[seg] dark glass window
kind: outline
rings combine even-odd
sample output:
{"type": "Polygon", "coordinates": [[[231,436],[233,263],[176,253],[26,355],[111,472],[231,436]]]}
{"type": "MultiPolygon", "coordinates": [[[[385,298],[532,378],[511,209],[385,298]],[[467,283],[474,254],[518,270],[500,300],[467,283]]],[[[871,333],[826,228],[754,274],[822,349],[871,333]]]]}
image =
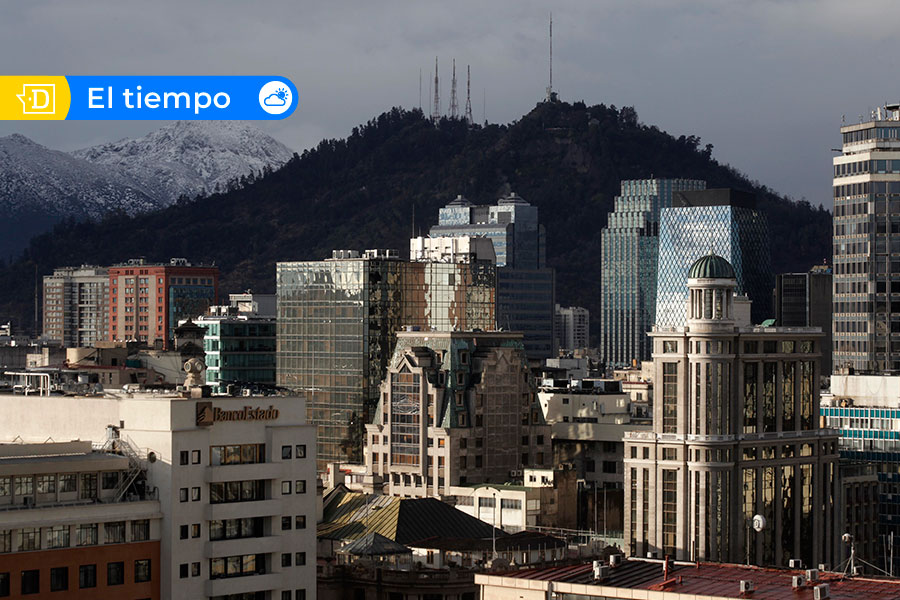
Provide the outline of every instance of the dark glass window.
{"type": "Polygon", "coordinates": [[[21,572],[21,592],[23,595],[28,594],[35,594],[40,593],[40,571],[35,569],[33,570],[26,570],[21,572]]]}
{"type": "Polygon", "coordinates": [[[50,569],[50,591],[64,591],[68,589],[68,567],[57,567],[50,569]]]}
{"type": "Polygon", "coordinates": [[[107,584],[108,586],[124,584],[124,562],[111,562],[107,564],[107,584]]]}
{"type": "Polygon", "coordinates": [[[149,582],[151,579],[151,563],[150,559],[140,559],[134,561],[134,580],[136,583],[149,582]]]}

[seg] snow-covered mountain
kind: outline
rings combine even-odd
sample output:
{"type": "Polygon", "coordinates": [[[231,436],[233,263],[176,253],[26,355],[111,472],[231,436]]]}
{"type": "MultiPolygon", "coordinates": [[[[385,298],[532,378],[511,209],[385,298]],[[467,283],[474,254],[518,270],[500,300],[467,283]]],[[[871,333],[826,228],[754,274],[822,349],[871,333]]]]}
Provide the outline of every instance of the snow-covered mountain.
{"type": "Polygon", "coordinates": [[[33,235],[49,230],[56,223],[66,218],[98,218],[111,212],[121,211],[132,214],[168,206],[183,195],[190,198],[224,189],[228,183],[243,176],[262,171],[266,167],[277,168],[292,158],[293,152],[284,145],[250,125],[234,122],[176,122],[138,139],[127,139],[67,153],[47,148],[19,134],[0,138],[0,215],[0,257],[19,253],[33,235]]]}
{"type": "Polygon", "coordinates": [[[46,148],[19,134],[14,134],[6,137],[0,137],[0,209],[6,215],[27,213],[58,217],[97,217],[114,210],[123,209],[131,213],[155,208],[162,205],[161,199],[151,196],[132,178],[120,169],[100,164],[94,164],[66,153],[46,148]]]}
{"type": "Polygon", "coordinates": [[[186,121],[171,124],[138,139],[128,139],[75,151],[71,155],[95,164],[114,168],[123,173],[155,200],[165,205],[174,202],[181,195],[192,197],[224,189],[229,182],[241,176],[261,171],[267,166],[277,168],[289,160],[294,154],[289,148],[254,127],[240,122],[186,121]]]}

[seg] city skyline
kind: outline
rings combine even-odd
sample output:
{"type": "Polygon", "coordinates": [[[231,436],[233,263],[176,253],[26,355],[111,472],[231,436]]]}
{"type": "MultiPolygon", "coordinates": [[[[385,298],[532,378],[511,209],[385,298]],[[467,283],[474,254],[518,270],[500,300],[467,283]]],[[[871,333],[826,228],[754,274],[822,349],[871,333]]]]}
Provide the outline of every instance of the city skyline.
{"type": "MultiPolygon", "coordinates": [[[[835,130],[843,114],[849,124],[882,102],[893,100],[894,90],[877,75],[880,64],[871,56],[888,56],[894,18],[900,8],[887,2],[872,2],[868,11],[838,2],[765,2],[726,6],[713,2],[667,5],[647,1],[624,6],[609,2],[570,5],[554,14],[554,85],[563,100],[634,106],[643,121],[678,135],[697,135],[715,146],[713,156],[781,193],[831,207],[825,167],[838,140],[835,130]],[[873,83],[865,90],[829,87],[830,74],[849,70],[873,83]],[[845,30],[866,30],[866,44],[847,44],[845,30]],[[785,152],[768,152],[774,144],[785,152]]],[[[475,120],[506,123],[518,118],[544,97],[548,78],[547,7],[541,4],[443,6],[439,4],[330,7],[326,10],[303,2],[271,6],[267,14],[255,16],[254,27],[218,35],[229,23],[240,22],[241,5],[225,3],[212,14],[202,7],[163,2],[149,21],[129,22],[127,8],[101,9],[99,0],[91,11],[57,2],[11,7],[0,29],[9,47],[37,48],[17,58],[16,73],[83,73],[94,63],[94,46],[129,48],[95,70],[111,73],[220,73],[224,63],[234,72],[281,72],[298,83],[301,97],[298,113],[289,121],[265,124],[264,130],[299,152],[323,139],[346,136],[354,126],[397,104],[409,108],[419,105],[419,73],[422,69],[422,107],[428,112],[428,84],[436,55],[440,59],[442,108],[449,109],[451,59],[472,67],[472,101],[475,120]],[[315,48],[335,46],[326,63],[315,48]],[[502,26],[511,36],[488,35],[502,26]],[[206,52],[190,51],[198,42],[205,44],[206,52]],[[263,34],[267,44],[254,43],[263,34]],[[90,22],[77,26],[90,13],[90,22]]],[[[51,148],[68,150],[146,133],[162,123],[7,123],[0,124],[0,136],[20,132],[51,148]]],[[[463,79],[457,95],[465,94],[463,79]]]]}

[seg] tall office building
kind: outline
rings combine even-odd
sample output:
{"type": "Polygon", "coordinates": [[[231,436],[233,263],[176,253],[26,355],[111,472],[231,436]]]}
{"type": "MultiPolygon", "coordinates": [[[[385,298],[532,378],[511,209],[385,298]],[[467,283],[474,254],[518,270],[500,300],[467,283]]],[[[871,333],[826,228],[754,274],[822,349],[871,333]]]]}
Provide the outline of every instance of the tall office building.
{"type": "Polygon", "coordinates": [[[724,256],[733,266],[737,281],[737,293],[749,296],[753,301],[751,320],[757,324],[773,316],[771,304],[774,279],[771,269],[767,219],[765,214],[756,208],[756,200],[753,194],[730,189],[712,189],[703,191],[673,192],[672,206],[661,210],[657,283],[656,326],[680,326],[685,324],[685,307],[688,300],[686,281],[689,267],[699,258],[711,252],[724,256]]]}
{"type": "Polygon", "coordinates": [[[557,304],[555,310],[555,317],[554,330],[557,337],[557,345],[560,350],[572,351],[589,347],[590,337],[590,329],[589,325],[590,315],[587,309],[580,307],[562,307],[557,304]]]}
{"type": "Polygon", "coordinates": [[[655,321],[660,210],[672,206],[672,194],[676,191],[705,189],[706,183],[700,180],[672,179],[622,180],[620,195],[615,198],[614,211],[609,213],[607,226],[601,231],[601,357],[610,366],[630,365],[633,360],[648,360],[650,356],[650,341],[647,334],[655,321]]]}
{"type": "Polygon", "coordinates": [[[834,235],[833,241],[834,265],[834,366],[836,370],[846,367],[871,371],[894,371],[900,369],[900,260],[900,166],[900,109],[895,105],[877,109],[870,121],[841,127],[842,153],[833,159],[834,235]]]}
{"type": "Polygon", "coordinates": [[[55,269],[53,274],[43,277],[43,337],[66,347],[91,347],[98,341],[106,341],[109,336],[109,280],[106,268],[94,266],[84,265],[80,267],[67,267],[55,269]]]}
{"type": "Polygon", "coordinates": [[[141,259],[134,259],[108,269],[109,279],[110,341],[135,340],[152,344],[156,342],[169,346],[174,338],[174,331],[180,320],[198,317],[206,312],[217,301],[219,272],[216,266],[193,265],[183,258],[172,258],[169,263],[157,264],[148,263],[141,259]]]}
{"type": "Polygon", "coordinates": [[[329,462],[362,462],[364,426],[372,421],[381,383],[395,346],[397,332],[407,327],[439,331],[496,330],[496,267],[492,262],[480,260],[462,263],[415,262],[400,261],[397,251],[367,250],[363,256],[354,251],[335,251],[331,260],[300,262],[282,262],[277,264],[278,317],[277,322],[277,380],[279,385],[300,391],[307,397],[309,421],[318,426],[319,467],[322,471],[329,462]]]}
{"type": "MultiPolygon", "coordinates": [[[[785,327],[804,327],[809,326],[820,327],[825,335],[823,348],[832,348],[832,268],[826,265],[819,265],[804,273],[783,273],[776,276],[774,296],[775,311],[774,316],[777,325],[785,327]]],[[[832,368],[831,352],[823,352],[822,363],[822,372],[830,375],[832,368]]]]}
{"type": "Polygon", "coordinates": [[[625,549],[632,555],[644,556],[649,552],[679,560],[699,560],[781,566],[798,557],[807,565],[833,564],[842,521],[837,480],[837,431],[819,429],[819,383],[823,333],[817,328],[765,328],[751,325],[749,300],[736,296],[737,282],[735,270],[724,258],[710,253],[694,262],[687,275],[690,300],[685,327],[655,327],[653,331],[654,395],[652,432],[625,433],[625,549]],[[747,526],[756,514],[764,516],[767,526],[757,533],[747,526]]]}
{"type": "Polygon", "coordinates": [[[539,224],[538,209],[512,192],[498,200],[496,205],[475,205],[461,195],[439,211],[439,222],[429,230],[432,237],[463,237],[488,238],[492,242],[496,258],[498,284],[497,295],[497,324],[504,330],[523,332],[526,353],[529,359],[537,360],[556,356],[556,346],[553,328],[555,300],[555,270],[546,267],[545,236],[544,227],[539,224]]]}

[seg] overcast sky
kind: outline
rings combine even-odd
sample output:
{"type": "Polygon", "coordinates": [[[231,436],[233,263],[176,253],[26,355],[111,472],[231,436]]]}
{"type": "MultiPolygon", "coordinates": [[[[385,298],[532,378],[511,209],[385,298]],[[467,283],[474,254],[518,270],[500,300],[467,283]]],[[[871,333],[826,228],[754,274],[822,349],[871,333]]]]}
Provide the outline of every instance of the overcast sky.
{"type": "MultiPolygon", "coordinates": [[[[216,0],[140,3],[98,0],[5,2],[0,17],[0,56],[5,74],[274,74],[289,76],[299,88],[300,108],[286,121],[259,124],[265,130],[298,152],[325,137],[343,137],[356,125],[395,105],[418,106],[420,69],[425,104],[435,55],[440,57],[442,107],[449,107],[450,58],[456,58],[462,109],[465,99],[465,65],[471,64],[474,116],[502,123],[517,119],[543,97],[547,81],[547,19],[553,9],[554,35],[554,85],[563,100],[635,106],[641,120],[676,135],[693,134],[714,145],[713,156],[779,192],[830,206],[831,149],[837,147],[842,114],[851,122],[883,102],[900,100],[896,47],[900,2],[853,0],[702,0],[574,0],[562,3],[527,1],[341,1],[337,2],[216,0]]],[[[66,150],[147,133],[161,122],[0,122],[0,135],[20,132],[49,147],[66,150]]]]}

